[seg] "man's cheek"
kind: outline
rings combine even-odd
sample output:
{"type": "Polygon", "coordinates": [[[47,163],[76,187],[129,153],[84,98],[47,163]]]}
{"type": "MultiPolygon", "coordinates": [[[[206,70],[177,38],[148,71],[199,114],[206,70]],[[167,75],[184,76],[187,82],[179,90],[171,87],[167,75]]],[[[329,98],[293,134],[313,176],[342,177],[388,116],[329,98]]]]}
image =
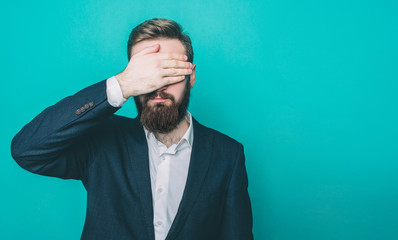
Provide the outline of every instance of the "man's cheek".
{"type": "Polygon", "coordinates": [[[139,97],[139,100],[142,105],[145,105],[149,99],[150,98],[146,96],[148,95],[143,95],[139,97]]]}

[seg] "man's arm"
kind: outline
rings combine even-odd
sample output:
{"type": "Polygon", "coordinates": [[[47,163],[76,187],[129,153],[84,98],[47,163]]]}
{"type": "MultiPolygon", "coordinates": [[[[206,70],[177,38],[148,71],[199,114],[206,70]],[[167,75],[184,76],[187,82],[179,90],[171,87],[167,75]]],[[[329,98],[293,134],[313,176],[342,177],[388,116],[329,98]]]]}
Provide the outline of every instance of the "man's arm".
{"type": "MultiPolygon", "coordinates": [[[[25,126],[12,140],[11,151],[13,157],[22,168],[35,173],[63,178],[83,179],[87,168],[91,161],[90,142],[95,139],[90,138],[90,134],[97,130],[104,121],[116,111],[119,107],[112,107],[107,100],[106,82],[103,81],[84,89],[72,96],[65,98],[56,104],[46,109],[25,126]]],[[[164,86],[183,80],[189,69],[192,65],[186,61],[186,56],[172,53],[158,53],[160,46],[158,44],[146,48],[134,55],[124,71],[117,75],[123,97],[127,99],[132,96],[148,93],[164,86]]]]}
{"type": "Polygon", "coordinates": [[[85,174],[85,170],[90,160],[89,143],[85,138],[95,127],[100,125],[102,121],[111,115],[118,109],[108,105],[106,94],[106,82],[102,81],[80,91],[74,95],[65,98],[56,104],[47,108],[24,127],[12,140],[11,149],[12,156],[21,167],[31,172],[39,174],[64,178],[82,179],[85,174]]]}
{"type": "Polygon", "coordinates": [[[248,180],[245,165],[245,159],[242,145],[240,145],[240,149],[233,171],[227,194],[223,217],[220,239],[225,240],[249,240],[253,239],[252,228],[253,223],[252,216],[252,212],[250,200],[247,189],[248,185],[248,180]]]}

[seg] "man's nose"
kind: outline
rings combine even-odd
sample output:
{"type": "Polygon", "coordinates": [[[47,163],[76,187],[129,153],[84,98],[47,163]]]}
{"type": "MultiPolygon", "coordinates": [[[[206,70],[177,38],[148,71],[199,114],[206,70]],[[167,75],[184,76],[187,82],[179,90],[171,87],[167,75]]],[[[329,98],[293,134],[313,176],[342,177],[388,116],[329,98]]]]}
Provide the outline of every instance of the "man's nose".
{"type": "Polygon", "coordinates": [[[156,92],[161,92],[167,89],[168,86],[166,86],[168,85],[164,86],[161,88],[156,90],[156,92]]]}

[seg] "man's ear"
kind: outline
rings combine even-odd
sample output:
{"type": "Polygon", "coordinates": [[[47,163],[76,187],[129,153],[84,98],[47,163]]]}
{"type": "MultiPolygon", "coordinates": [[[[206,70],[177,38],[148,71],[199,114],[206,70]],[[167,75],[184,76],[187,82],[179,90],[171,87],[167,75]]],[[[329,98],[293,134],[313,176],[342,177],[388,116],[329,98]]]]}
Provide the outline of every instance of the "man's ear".
{"type": "Polygon", "coordinates": [[[190,76],[190,84],[191,88],[194,86],[195,82],[195,74],[196,64],[193,64],[192,72],[190,76]]]}

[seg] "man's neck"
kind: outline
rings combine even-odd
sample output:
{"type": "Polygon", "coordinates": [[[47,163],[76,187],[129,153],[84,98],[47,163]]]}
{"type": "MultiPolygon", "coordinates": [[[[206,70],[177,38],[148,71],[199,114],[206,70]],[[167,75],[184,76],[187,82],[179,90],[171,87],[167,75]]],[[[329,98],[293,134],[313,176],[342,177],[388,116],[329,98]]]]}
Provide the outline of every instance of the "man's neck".
{"type": "Polygon", "coordinates": [[[176,144],[179,142],[186,132],[190,125],[190,123],[184,118],[177,126],[175,129],[168,133],[154,133],[156,139],[164,144],[169,148],[171,145],[176,144]]]}

